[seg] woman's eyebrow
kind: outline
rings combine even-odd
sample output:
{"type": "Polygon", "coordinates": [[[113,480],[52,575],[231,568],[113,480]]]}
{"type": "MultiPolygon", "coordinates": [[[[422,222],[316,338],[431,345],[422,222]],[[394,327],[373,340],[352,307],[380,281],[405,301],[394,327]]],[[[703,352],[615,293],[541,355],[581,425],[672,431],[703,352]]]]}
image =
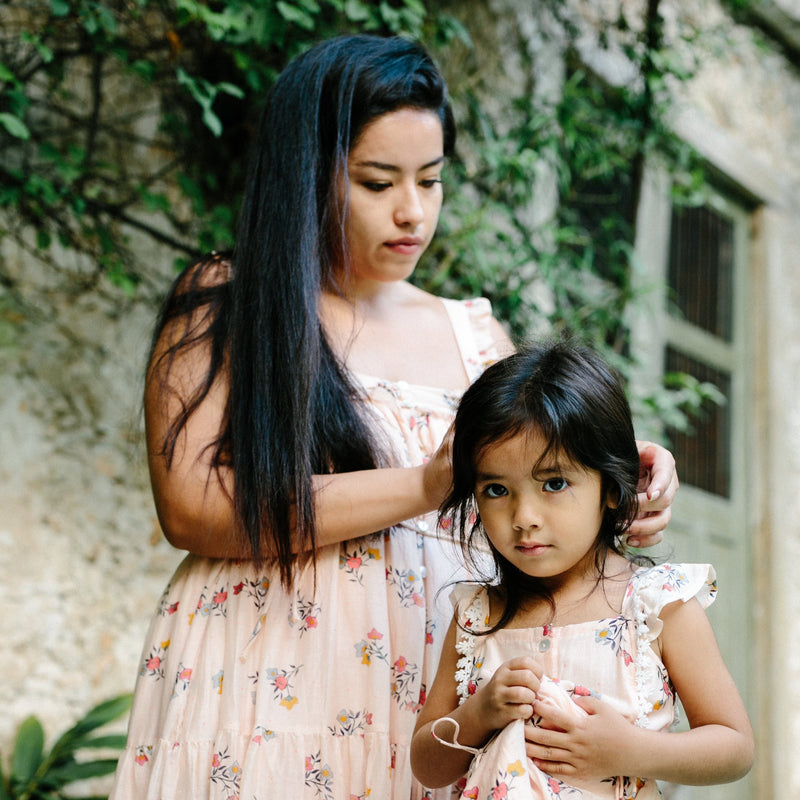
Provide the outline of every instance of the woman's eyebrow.
{"type": "MultiPolygon", "coordinates": [[[[368,160],[366,161],[359,161],[354,165],[358,167],[367,167],[390,172],[401,172],[400,168],[396,165],[375,161],[368,160]]],[[[441,156],[421,166],[418,171],[428,169],[444,162],[444,156],[441,156]]]]}

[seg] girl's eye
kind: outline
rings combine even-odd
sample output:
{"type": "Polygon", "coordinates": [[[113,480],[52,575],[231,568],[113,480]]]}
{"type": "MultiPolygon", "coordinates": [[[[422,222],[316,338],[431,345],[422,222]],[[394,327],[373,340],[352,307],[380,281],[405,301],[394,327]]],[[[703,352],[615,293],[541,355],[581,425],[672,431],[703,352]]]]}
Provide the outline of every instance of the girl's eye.
{"type": "Polygon", "coordinates": [[[433,188],[437,184],[441,184],[441,179],[437,178],[433,178],[429,179],[425,179],[420,181],[420,185],[424,188],[433,188]]]}
{"type": "Polygon", "coordinates": [[[502,485],[498,484],[491,484],[484,487],[483,493],[487,496],[491,498],[497,498],[507,495],[507,490],[502,485]]]}
{"type": "Polygon", "coordinates": [[[374,192],[381,192],[389,188],[391,184],[387,182],[373,182],[369,181],[362,184],[367,190],[374,192]]]}
{"type": "Polygon", "coordinates": [[[561,477],[557,477],[546,480],[543,485],[544,491],[554,493],[560,492],[567,488],[568,484],[564,478],[561,477]]]}

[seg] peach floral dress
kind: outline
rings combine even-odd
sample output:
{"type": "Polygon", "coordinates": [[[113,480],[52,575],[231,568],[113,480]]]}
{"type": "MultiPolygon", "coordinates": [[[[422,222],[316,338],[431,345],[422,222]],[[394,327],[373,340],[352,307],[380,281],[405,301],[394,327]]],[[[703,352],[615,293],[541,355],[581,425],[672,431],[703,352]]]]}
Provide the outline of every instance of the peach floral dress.
{"type": "MultiPolygon", "coordinates": [[[[147,636],[140,662],[126,748],[119,762],[112,800],[357,800],[407,800],[424,794],[413,782],[409,764],[409,749],[416,716],[433,677],[452,608],[441,588],[463,574],[454,544],[436,534],[434,514],[414,519],[381,533],[322,548],[317,555],[316,588],[311,567],[301,573],[289,594],[281,587],[276,568],[256,569],[251,563],[186,556],[162,595],[147,636]]],[[[419,465],[434,453],[452,420],[459,397],[450,391],[356,376],[401,465],[419,465]]],[[[444,301],[470,381],[496,358],[490,329],[491,309],[487,300],[444,301]]]]}
{"type": "MultiPolygon", "coordinates": [[[[665,564],[637,570],[629,582],[620,613],[616,617],[582,623],[526,629],[503,629],[484,636],[471,634],[489,626],[489,598],[485,587],[463,583],[451,592],[461,630],[455,649],[460,653],[455,679],[461,703],[490,678],[501,664],[513,657],[532,656],[542,664],[545,677],[539,699],[580,715],[586,712],[571,701],[575,695],[593,695],[609,703],[636,725],[652,730],[668,730],[676,720],[676,696],[665,667],[651,645],[661,632],[660,613],[667,604],[696,598],[705,609],[716,598],[716,578],[713,566],[701,564],[665,564]]],[[[526,757],[523,723],[517,720],[496,734],[485,747],[477,751],[467,775],[460,783],[458,797],[469,800],[643,800],[662,796],[656,782],[635,777],[611,776],[602,781],[570,785],[537,769],[526,757]]]]}

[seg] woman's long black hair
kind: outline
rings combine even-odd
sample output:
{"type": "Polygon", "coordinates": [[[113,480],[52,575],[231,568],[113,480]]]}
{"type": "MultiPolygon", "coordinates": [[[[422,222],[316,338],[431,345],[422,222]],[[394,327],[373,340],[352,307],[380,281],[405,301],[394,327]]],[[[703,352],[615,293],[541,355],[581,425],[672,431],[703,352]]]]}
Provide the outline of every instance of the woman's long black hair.
{"type": "Polygon", "coordinates": [[[480,573],[486,567],[476,555],[481,544],[488,544],[494,557],[494,574],[484,576],[488,583],[496,584],[504,599],[504,613],[491,630],[502,628],[513,618],[524,602],[537,597],[553,603],[544,583],[521,572],[492,547],[481,525],[474,496],[477,460],[484,448],[522,433],[538,431],[547,443],[539,461],[550,454],[601,473],[601,497],[616,501],[605,509],[594,553],[599,576],[609,552],[625,553],[620,537],[638,513],[637,488],[639,473],[639,456],[628,402],[620,380],[600,356],[587,347],[560,340],[526,347],[488,368],[464,394],[456,414],[453,447],[453,486],[440,511],[440,522],[453,525],[469,563],[480,573]]]}
{"type": "Polygon", "coordinates": [[[206,378],[171,425],[162,453],[171,461],[178,435],[191,414],[205,398],[220,370],[227,370],[230,386],[225,423],[214,446],[214,464],[232,466],[237,530],[257,560],[267,553],[276,555],[284,585],[291,585],[296,550],[306,550],[314,559],[315,521],[312,475],[375,468],[386,461],[352,381],[332,351],[319,322],[318,307],[321,289],[336,291],[347,269],[347,246],[344,234],[348,202],[340,200],[348,154],[368,124],[382,115],[408,106],[437,113],[443,125],[445,155],[453,151],[455,131],[445,83],[433,60],[420,45],[400,37],[356,36],[339,37],[317,45],[288,65],[269,94],[255,134],[234,251],[230,263],[213,255],[178,279],[163,309],[154,342],[168,322],[184,315],[188,320],[181,339],[167,352],[170,359],[182,348],[206,343],[211,354],[206,378]],[[231,279],[220,281],[212,276],[228,268],[231,279]]]}

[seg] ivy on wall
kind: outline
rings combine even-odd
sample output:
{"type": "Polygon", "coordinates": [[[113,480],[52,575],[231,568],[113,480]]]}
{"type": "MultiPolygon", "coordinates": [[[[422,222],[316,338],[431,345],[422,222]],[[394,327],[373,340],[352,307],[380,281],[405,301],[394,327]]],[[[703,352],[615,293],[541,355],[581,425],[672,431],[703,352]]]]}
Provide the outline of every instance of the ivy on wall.
{"type": "MultiPolygon", "coordinates": [[[[85,267],[74,276],[89,291],[103,275],[132,293],[143,273],[130,237],[134,231],[171,247],[178,267],[205,251],[230,247],[247,146],[261,98],[288,60],[317,40],[343,32],[403,33],[422,40],[445,67],[457,51],[463,64],[477,58],[468,23],[458,20],[465,4],[447,0],[278,0],[272,4],[231,0],[24,0],[0,7],[0,232],[58,270],[63,251],[80,254],[85,267]]],[[[672,135],[663,121],[669,102],[668,83],[690,78],[692,61],[665,44],[658,0],[650,0],[633,20],[624,2],[600,30],[599,45],[620,47],[635,75],[621,87],[609,87],[581,63],[575,43],[579,34],[561,1],[543,0],[540,11],[558,31],[568,72],[556,100],[537,94],[534,77],[493,116],[482,99],[492,87],[450,76],[459,123],[459,155],[448,171],[448,197],[439,235],[414,279],[427,288],[453,295],[487,294],[514,334],[523,335],[537,325],[579,332],[624,368],[628,360],[623,311],[635,298],[630,279],[639,184],[645,159],[656,153],[677,175],[688,176],[690,189],[704,180],[691,152],[672,135]],[[553,210],[543,221],[533,213],[542,165],[553,179],[553,210]]],[[[0,264],[0,286],[14,282],[0,264]]],[[[681,41],[690,43],[696,32],[687,31],[681,41]]]]}

